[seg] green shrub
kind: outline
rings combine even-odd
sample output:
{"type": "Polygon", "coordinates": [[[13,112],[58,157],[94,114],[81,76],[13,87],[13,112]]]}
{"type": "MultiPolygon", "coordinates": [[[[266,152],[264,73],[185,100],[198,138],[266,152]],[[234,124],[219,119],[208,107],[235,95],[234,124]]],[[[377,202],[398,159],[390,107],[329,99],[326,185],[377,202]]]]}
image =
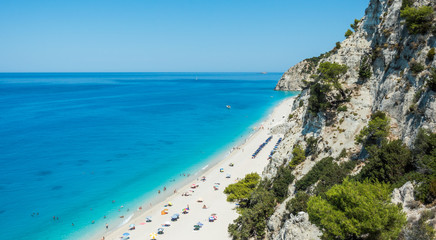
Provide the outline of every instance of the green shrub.
{"type": "Polygon", "coordinates": [[[243,179],[237,182],[238,183],[231,184],[225,188],[224,193],[228,194],[227,199],[227,201],[247,201],[251,194],[254,190],[259,182],[260,178],[260,176],[256,173],[251,173],[246,175],[243,179]]]}
{"type": "Polygon", "coordinates": [[[403,144],[401,140],[397,140],[387,143],[382,143],[381,147],[376,146],[372,146],[368,147],[368,151],[370,156],[366,161],[366,165],[362,169],[358,176],[359,179],[368,179],[374,181],[384,182],[389,183],[395,183],[399,181],[406,173],[412,171],[412,154],[408,147],[403,144]]]}
{"type": "Polygon", "coordinates": [[[436,68],[433,68],[431,71],[431,73],[428,79],[427,78],[427,83],[430,89],[434,91],[436,91],[436,68]]]}
{"type": "Polygon", "coordinates": [[[362,60],[360,64],[359,73],[359,79],[366,80],[370,78],[371,78],[372,74],[371,70],[371,66],[368,60],[368,58],[366,55],[362,60]]]}
{"type": "MultiPolygon", "coordinates": [[[[287,197],[289,184],[293,181],[294,177],[291,173],[292,170],[288,167],[281,166],[278,169],[276,177],[269,181],[260,181],[253,190],[251,187],[255,184],[250,185],[249,189],[252,189],[247,199],[242,202],[245,204],[240,204],[240,208],[238,208],[238,213],[241,215],[228,226],[228,231],[233,239],[251,239],[249,238],[263,239],[265,234],[266,226],[268,219],[274,212],[274,208],[278,202],[282,202],[287,197]]],[[[258,178],[250,175],[250,179],[253,178],[257,179],[258,178]]],[[[246,195],[244,191],[243,196],[245,200],[246,195]]],[[[254,181],[248,180],[249,183],[254,181]]]]}
{"type": "Polygon", "coordinates": [[[366,127],[365,126],[355,138],[356,143],[360,143],[365,146],[374,145],[380,145],[384,139],[385,140],[389,133],[389,128],[390,130],[389,123],[390,121],[384,112],[377,111],[376,113],[372,114],[371,119],[366,127]]]}
{"type": "Polygon", "coordinates": [[[347,157],[347,152],[345,148],[343,149],[342,150],[338,157],[339,159],[347,157]]]}
{"type": "Polygon", "coordinates": [[[303,99],[302,101],[301,99],[299,102],[299,107],[303,107],[304,103],[303,99]]]}
{"type": "Polygon", "coordinates": [[[323,84],[318,82],[316,83],[311,85],[310,88],[310,96],[308,100],[308,109],[312,114],[316,114],[320,112],[323,112],[329,108],[330,108],[331,104],[327,101],[326,96],[326,92],[327,94],[330,90],[330,86],[326,84],[323,84]]]}
{"type": "Polygon", "coordinates": [[[305,192],[301,191],[300,191],[295,195],[296,196],[286,203],[286,209],[291,213],[297,216],[298,212],[307,212],[307,203],[310,197],[310,195],[305,192]]]}
{"type": "Polygon", "coordinates": [[[306,175],[296,182],[295,186],[296,190],[300,191],[305,191],[312,185],[318,181],[323,174],[324,170],[329,168],[332,163],[333,159],[334,158],[328,157],[324,158],[315,164],[312,168],[306,175]]]}
{"type": "Polygon", "coordinates": [[[336,111],[342,112],[346,112],[347,110],[347,106],[346,105],[342,105],[336,109],[338,110],[336,111]]]}
{"type": "Polygon", "coordinates": [[[421,72],[425,69],[424,65],[423,65],[420,63],[416,61],[412,60],[409,64],[411,71],[415,74],[417,74],[421,72]]]}
{"type": "Polygon", "coordinates": [[[340,42],[336,42],[335,48],[337,49],[337,50],[341,48],[341,46],[340,42]]]}
{"type": "Polygon", "coordinates": [[[317,149],[317,147],[318,139],[312,136],[310,137],[306,140],[306,147],[305,151],[306,155],[310,155],[315,153],[317,149]]]}
{"type": "Polygon", "coordinates": [[[353,33],[349,28],[344,35],[346,38],[350,37],[353,33]]]}
{"type": "Polygon", "coordinates": [[[341,184],[345,178],[349,175],[356,165],[357,161],[349,161],[339,164],[337,164],[332,162],[330,166],[328,168],[324,169],[325,171],[320,177],[318,182],[313,192],[319,195],[322,195],[333,186],[337,184],[341,184]]]}
{"type": "Polygon", "coordinates": [[[416,197],[420,200],[425,203],[430,203],[436,200],[436,133],[433,133],[428,130],[419,129],[415,142],[413,151],[415,158],[416,167],[419,174],[416,180],[421,183],[415,190],[416,197]]]}
{"type": "Polygon", "coordinates": [[[247,207],[241,210],[241,215],[236,219],[228,227],[228,231],[234,240],[238,240],[249,239],[251,238],[262,239],[265,234],[267,220],[274,212],[275,201],[273,193],[269,191],[263,187],[258,187],[251,195],[247,207]]]}
{"type": "Polygon", "coordinates": [[[295,145],[297,146],[294,146],[292,153],[293,156],[290,163],[289,162],[289,167],[293,169],[301,163],[305,161],[306,158],[305,153],[301,147],[300,145],[295,145]]]}
{"type": "Polygon", "coordinates": [[[360,21],[361,20],[355,19],[353,24],[350,24],[350,27],[356,32],[358,28],[358,23],[359,25],[360,21]]]}
{"type": "Polygon", "coordinates": [[[305,191],[309,189],[309,187],[318,182],[317,186],[314,192],[320,194],[326,191],[332,186],[336,184],[340,184],[343,180],[351,171],[356,166],[356,161],[350,161],[343,163],[339,165],[333,162],[334,159],[331,157],[327,157],[316,163],[308,173],[295,183],[295,187],[297,191],[305,191]]]}
{"type": "Polygon", "coordinates": [[[428,6],[423,6],[419,8],[407,7],[406,7],[402,10],[401,11],[401,17],[405,18],[406,22],[406,25],[410,33],[415,34],[424,34],[428,32],[432,26],[433,15],[434,11],[432,7],[428,6]]]}
{"type": "Polygon", "coordinates": [[[293,183],[294,177],[291,172],[293,172],[291,168],[281,166],[278,170],[272,186],[272,190],[277,201],[281,202],[287,197],[289,184],[293,183]]]}
{"type": "Polygon", "coordinates": [[[420,90],[416,91],[413,98],[413,102],[416,103],[418,102],[422,95],[423,91],[421,88],[420,90]]]}
{"type": "Polygon", "coordinates": [[[307,205],[310,221],[319,226],[323,230],[323,238],[328,239],[358,239],[363,235],[368,239],[396,239],[406,222],[406,217],[400,207],[390,202],[391,189],[388,185],[380,183],[370,183],[366,181],[362,183],[353,181],[346,179],[342,184],[334,186],[325,193],[325,197],[315,196],[310,198],[307,205]]]}
{"type": "Polygon", "coordinates": [[[411,7],[413,3],[414,0],[402,0],[402,3],[401,10],[403,10],[407,7],[411,7]]]}
{"type": "Polygon", "coordinates": [[[433,61],[435,54],[436,56],[436,51],[434,47],[432,48],[431,48],[427,54],[427,57],[429,61],[433,61]]]}
{"type": "Polygon", "coordinates": [[[293,114],[289,114],[288,119],[288,121],[293,119],[294,115],[293,114]]]}

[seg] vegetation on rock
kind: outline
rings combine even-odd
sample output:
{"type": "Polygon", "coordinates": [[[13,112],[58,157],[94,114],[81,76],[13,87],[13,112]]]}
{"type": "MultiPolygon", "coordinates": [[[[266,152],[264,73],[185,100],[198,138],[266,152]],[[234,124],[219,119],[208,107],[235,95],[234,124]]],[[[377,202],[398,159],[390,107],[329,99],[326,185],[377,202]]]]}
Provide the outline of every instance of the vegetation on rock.
{"type": "Polygon", "coordinates": [[[425,69],[424,65],[423,65],[420,63],[414,60],[412,60],[409,64],[411,71],[415,74],[417,74],[421,72],[425,69]]]}
{"type": "Polygon", "coordinates": [[[396,239],[406,221],[405,214],[401,211],[401,207],[390,203],[390,195],[391,191],[389,185],[381,183],[371,183],[367,181],[362,182],[352,181],[345,179],[342,184],[334,186],[325,193],[324,197],[316,196],[310,198],[307,204],[307,208],[311,221],[323,229],[323,238],[328,239],[360,239],[364,234],[366,239],[396,239]]]}
{"type": "Polygon", "coordinates": [[[297,213],[302,211],[304,212],[307,212],[307,203],[310,197],[310,195],[303,191],[300,191],[296,193],[295,197],[286,203],[286,209],[291,213],[295,215],[299,214],[297,213]]]}
{"type": "Polygon", "coordinates": [[[436,68],[433,68],[431,71],[431,73],[427,81],[427,83],[431,90],[436,91],[436,68]]]}
{"type": "Polygon", "coordinates": [[[350,27],[356,32],[358,28],[358,23],[359,25],[360,21],[361,20],[355,19],[353,24],[350,24],[350,27]]]}
{"type": "Polygon", "coordinates": [[[384,112],[377,111],[377,112],[371,115],[371,119],[366,127],[365,126],[355,138],[356,143],[360,143],[365,146],[372,145],[381,145],[382,141],[388,136],[390,127],[389,124],[390,121],[384,112]]]}
{"type": "Polygon", "coordinates": [[[232,184],[231,184],[225,188],[224,193],[228,194],[227,199],[227,201],[237,201],[241,202],[247,201],[259,182],[260,178],[260,176],[256,173],[252,173],[248,174],[242,179],[236,183],[232,184]]]}
{"type": "Polygon", "coordinates": [[[349,28],[344,35],[346,38],[350,37],[353,33],[349,28]]]}
{"type": "Polygon", "coordinates": [[[427,58],[429,61],[433,61],[435,54],[436,56],[436,51],[434,47],[430,49],[427,54],[427,58]]]}
{"type": "Polygon", "coordinates": [[[419,8],[415,8],[407,6],[402,10],[401,11],[401,17],[405,18],[406,21],[406,25],[410,33],[415,34],[425,34],[431,29],[434,16],[433,14],[434,12],[433,8],[429,6],[423,6],[419,8]]]}
{"type": "Polygon", "coordinates": [[[385,140],[380,147],[376,146],[371,146],[367,148],[370,156],[366,161],[366,165],[359,174],[358,176],[361,180],[366,179],[382,182],[389,183],[395,183],[403,176],[412,169],[412,154],[410,150],[403,144],[401,140],[396,140],[388,143],[387,144],[385,140]]]}
{"type": "Polygon", "coordinates": [[[298,165],[303,162],[305,161],[306,157],[304,150],[302,149],[300,145],[295,145],[297,146],[294,146],[292,153],[293,156],[289,164],[289,167],[293,169],[298,165]]]}
{"type": "Polygon", "coordinates": [[[232,186],[231,191],[226,188],[225,193],[229,192],[233,194],[241,192],[243,193],[238,195],[234,199],[242,199],[239,210],[240,215],[233,223],[228,226],[228,231],[234,240],[254,238],[259,239],[263,239],[265,234],[267,219],[273,214],[275,205],[282,202],[288,196],[288,186],[294,179],[292,171],[289,167],[282,166],[278,168],[276,177],[271,180],[273,181],[261,181],[252,188],[253,185],[258,176],[253,175],[247,176],[242,180],[246,184],[240,184],[236,183],[228,186],[232,186]],[[247,192],[251,192],[248,195],[247,192]]]}
{"type": "Polygon", "coordinates": [[[359,71],[359,79],[366,80],[370,78],[371,78],[372,74],[371,70],[371,66],[368,60],[370,59],[366,56],[364,56],[360,64],[359,71]]]}

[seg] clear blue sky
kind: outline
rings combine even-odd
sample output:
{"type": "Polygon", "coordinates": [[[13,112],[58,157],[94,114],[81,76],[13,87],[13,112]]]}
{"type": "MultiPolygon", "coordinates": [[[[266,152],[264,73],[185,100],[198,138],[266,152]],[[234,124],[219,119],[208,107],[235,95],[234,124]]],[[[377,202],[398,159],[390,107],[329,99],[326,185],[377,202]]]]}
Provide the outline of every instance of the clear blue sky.
{"type": "Polygon", "coordinates": [[[0,72],[117,72],[132,71],[141,72],[158,71],[192,72],[255,71],[282,72],[294,64],[305,58],[314,56],[332,49],[336,41],[343,41],[345,32],[354,19],[362,17],[370,0],[216,0],[209,1],[171,0],[53,0],[0,0],[0,72]]]}

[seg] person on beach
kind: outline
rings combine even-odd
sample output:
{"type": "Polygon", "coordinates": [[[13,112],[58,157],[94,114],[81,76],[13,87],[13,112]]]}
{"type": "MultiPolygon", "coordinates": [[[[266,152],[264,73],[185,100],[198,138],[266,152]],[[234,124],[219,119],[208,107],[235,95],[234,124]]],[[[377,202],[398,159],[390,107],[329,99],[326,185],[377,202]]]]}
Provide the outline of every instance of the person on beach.
{"type": "Polygon", "coordinates": [[[166,191],[166,187],[164,185],[163,191],[166,191]]]}
{"type": "Polygon", "coordinates": [[[158,194],[160,194],[160,190],[158,190],[158,194]]]}
{"type": "Polygon", "coordinates": [[[74,223],[72,223],[72,226],[74,226],[74,223]]]}
{"type": "Polygon", "coordinates": [[[107,229],[108,229],[108,225],[107,222],[105,226],[106,228],[107,229]]]}

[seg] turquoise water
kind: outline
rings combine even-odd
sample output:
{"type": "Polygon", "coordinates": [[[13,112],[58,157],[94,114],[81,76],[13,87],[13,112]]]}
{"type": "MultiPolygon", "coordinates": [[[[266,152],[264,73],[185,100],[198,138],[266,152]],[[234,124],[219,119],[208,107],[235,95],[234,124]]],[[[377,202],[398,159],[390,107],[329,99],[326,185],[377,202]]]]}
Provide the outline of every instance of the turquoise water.
{"type": "Polygon", "coordinates": [[[158,196],[157,190],[173,184],[172,179],[179,183],[184,181],[183,173],[193,173],[224,151],[250,131],[253,125],[265,116],[272,107],[291,94],[272,91],[281,74],[233,73],[24,73],[9,74],[0,73],[0,166],[2,170],[0,177],[0,225],[3,239],[66,239],[87,238],[92,233],[103,231],[107,222],[112,227],[120,223],[119,215],[129,216],[140,204],[147,203],[158,196]],[[232,105],[228,110],[225,105],[232,105]]]}

